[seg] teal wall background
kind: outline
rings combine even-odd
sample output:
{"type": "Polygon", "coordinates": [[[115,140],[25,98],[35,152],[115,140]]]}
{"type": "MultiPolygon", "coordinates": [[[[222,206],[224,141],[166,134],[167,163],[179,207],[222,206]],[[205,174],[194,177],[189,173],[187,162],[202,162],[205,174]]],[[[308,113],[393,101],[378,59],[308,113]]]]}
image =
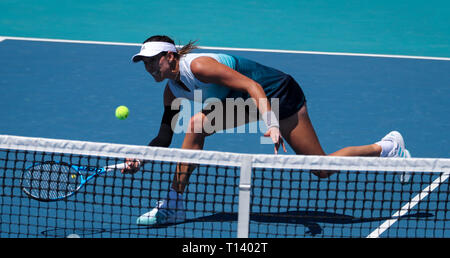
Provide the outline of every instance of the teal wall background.
{"type": "Polygon", "coordinates": [[[85,0],[72,1],[64,0],[1,0],[0,5],[0,35],[10,36],[139,43],[152,34],[164,34],[174,37],[179,45],[198,38],[200,46],[320,51],[402,55],[450,57],[450,1],[442,0],[414,1],[392,0],[305,1],[301,0],[291,1],[199,0],[195,1],[175,0],[169,1],[103,0],[99,1],[85,0]]]}

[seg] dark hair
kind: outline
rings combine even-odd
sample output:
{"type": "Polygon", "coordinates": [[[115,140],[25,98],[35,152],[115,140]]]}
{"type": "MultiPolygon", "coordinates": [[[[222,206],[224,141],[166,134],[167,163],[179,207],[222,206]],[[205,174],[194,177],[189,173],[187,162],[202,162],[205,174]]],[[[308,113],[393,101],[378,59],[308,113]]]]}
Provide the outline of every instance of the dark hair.
{"type": "MultiPolygon", "coordinates": [[[[178,58],[189,53],[198,48],[195,43],[197,42],[196,40],[194,41],[189,41],[188,44],[187,44],[180,48],[177,48],[177,53],[174,53],[175,57],[178,58]]],[[[143,44],[149,42],[157,41],[160,42],[166,42],[171,43],[175,45],[175,43],[170,37],[163,35],[155,35],[150,37],[143,42],[143,44]]],[[[160,54],[164,55],[168,52],[163,52],[160,54]]]]}

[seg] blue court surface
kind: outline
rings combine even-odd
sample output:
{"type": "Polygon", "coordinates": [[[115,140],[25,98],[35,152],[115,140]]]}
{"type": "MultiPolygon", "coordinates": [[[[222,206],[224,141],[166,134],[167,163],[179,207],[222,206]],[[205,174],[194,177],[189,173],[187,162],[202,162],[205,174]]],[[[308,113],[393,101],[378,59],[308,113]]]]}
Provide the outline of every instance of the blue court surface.
{"type": "MultiPolygon", "coordinates": [[[[131,63],[130,58],[140,47],[106,44],[88,44],[16,40],[4,40],[0,45],[0,85],[3,90],[0,100],[1,134],[89,141],[144,145],[157,133],[162,112],[162,96],[164,84],[156,84],[145,71],[143,65],[131,63]],[[130,108],[130,117],[122,122],[114,117],[114,109],[120,104],[130,108]]],[[[224,52],[249,58],[289,73],[300,83],[306,95],[310,116],[326,153],[347,146],[373,143],[392,130],[398,130],[404,135],[407,147],[414,157],[448,158],[450,121],[446,118],[449,111],[450,81],[448,60],[410,58],[267,52],[262,51],[214,50],[200,50],[196,52],[224,52]]],[[[270,182],[255,178],[255,202],[260,204],[251,218],[250,231],[260,232],[249,237],[276,237],[270,234],[281,224],[287,237],[301,235],[333,237],[334,234],[352,236],[353,232],[367,234],[392,214],[373,214],[373,206],[356,202],[353,207],[361,210],[357,217],[368,218],[355,221],[355,217],[346,217],[345,203],[333,203],[332,199],[348,195],[346,185],[336,185],[334,194],[320,190],[334,183],[322,181],[313,188],[305,184],[313,177],[308,173],[289,175],[290,179],[270,182]],[[278,215],[275,226],[271,212],[272,196],[279,196],[287,193],[293,200],[312,202],[315,196],[321,199],[329,198],[321,212],[304,210],[278,215]],[[297,191],[283,193],[284,184],[293,181],[297,191]],[[302,218],[295,221],[289,219],[296,215],[302,218]],[[328,213],[326,206],[334,208],[328,213]]],[[[223,213],[213,214],[193,214],[187,214],[192,220],[179,225],[153,229],[155,236],[163,234],[175,238],[182,227],[192,233],[187,237],[234,237],[236,214],[223,213]]],[[[217,134],[208,138],[205,149],[231,152],[271,154],[274,149],[271,145],[260,144],[260,134],[217,134]]],[[[414,231],[414,237],[434,236],[426,228],[445,227],[445,220],[436,225],[423,225],[421,218],[431,214],[416,212],[393,228],[398,231],[393,236],[406,237],[410,232],[407,228],[422,228],[420,232],[414,231]]],[[[406,189],[407,197],[399,193],[403,186],[394,183],[392,193],[370,196],[373,205],[383,205],[383,198],[412,200],[413,193],[420,192],[426,185],[416,185],[406,189]]],[[[112,236],[117,237],[147,230],[130,226],[121,227],[116,221],[110,221],[115,227],[112,236]]],[[[367,182],[377,182],[373,175],[356,174],[350,181],[355,183],[354,189],[361,189],[367,182]]],[[[221,179],[233,186],[239,175],[227,174],[214,179],[193,175],[191,181],[221,179]]],[[[132,225],[135,215],[146,211],[131,208],[125,210],[124,225],[132,225]]],[[[189,209],[203,204],[194,201],[198,199],[193,185],[187,194],[189,209]]],[[[218,210],[237,209],[236,191],[234,197],[223,202],[231,204],[218,210]]],[[[171,147],[180,148],[183,137],[176,134],[171,147]]],[[[214,200],[214,188],[199,199],[214,200]]],[[[91,211],[102,209],[100,204],[82,208],[91,211]]],[[[48,230],[49,236],[61,236],[61,232],[48,230]]],[[[421,209],[441,211],[443,207],[425,207],[421,209]]],[[[36,211],[19,208],[22,215],[36,211]]],[[[38,204],[57,208],[58,203],[38,204]]],[[[397,202],[395,207],[388,208],[400,209],[403,202],[397,202]]],[[[447,216],[441,212],[437,212],[431,216],[447,216]]],[[[148,200],[148,208],[154,205],[154,200],[148,200]]],[[[431,200],[446,198],[430,195],[431,200]]],[[[101,233],[92,232],[94,237],[102,237],[101,233]]],[[[449,232],[445,230],[443,236],[448,237],[449,232]]],[[[294,154],[290,148],[287,154],[294,154]]],[[[160,198],[165,192],[158,192],[160,198]]],[[[124,186],[129,179],[124,178],[124,186]]]]}
{"type": "MultiPolygon", "coordinates": [[[[133,64],[130,57],[140,50],[138,46],[124,46],[12,40],[4,40],[0,45],[0,65],[2,93],[0,99],[3,134],[142,145],[146,145],[157,133],[163,109],[162,95],[165,84],[154,82],[141,63],[133,64]],[[113,113],[118,105],[127,105],[130,110],[129,118],[123,121],[117,120],[113,113]]],[[[391,130],[398,130],[404,135],[406,145],[413,157],[446,158],[450,152],[450,143],[447,133],[450,128],[448,97],[450,92],[449,60],[443,60],[361,56],[209,50],[200,50],[196,52],[223,52],[246,57],[290,74],[298,81],[306,95],[310,116],[321,143],[326,152],[330,153],[347,146],[370,144],[377,141],[391,130]]],[[[260,134],[215,134],[207,140],[205,149],[235,152],[252,153],[272,153],[272,146],[260,144],[260,134]]],[[[175,135],[172,147],[180,147],[184,135],[175,135]]]]}

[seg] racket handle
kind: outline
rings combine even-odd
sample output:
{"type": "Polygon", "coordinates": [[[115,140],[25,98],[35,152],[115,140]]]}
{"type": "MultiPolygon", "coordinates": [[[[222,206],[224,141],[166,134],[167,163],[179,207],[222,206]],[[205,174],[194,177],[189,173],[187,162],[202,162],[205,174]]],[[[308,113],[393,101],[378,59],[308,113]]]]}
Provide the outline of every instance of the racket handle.
{"type": "Polygon", "coordinates": [[[119,170],[125,168],[127,166],[126,163],[121,163],[119,164],[115,164],[108,166],[105,167],[105,170],[108,171],[115,170],[119,170]]]}

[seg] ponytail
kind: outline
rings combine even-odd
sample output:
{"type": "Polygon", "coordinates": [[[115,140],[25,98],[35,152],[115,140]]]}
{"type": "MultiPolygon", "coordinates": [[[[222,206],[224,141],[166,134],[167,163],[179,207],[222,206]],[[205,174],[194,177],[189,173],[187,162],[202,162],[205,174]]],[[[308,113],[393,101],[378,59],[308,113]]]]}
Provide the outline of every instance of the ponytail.
{"type": "Polygon", "coordinates": [[[178,52],[177,52],[180,57],[192,52],[193,50],[198,49],[197,45],[195,43],[198,41],[196,40],[194,41],[188,41],[190,42],[182,47],[183,48],[178,49],[178,52]]]}

